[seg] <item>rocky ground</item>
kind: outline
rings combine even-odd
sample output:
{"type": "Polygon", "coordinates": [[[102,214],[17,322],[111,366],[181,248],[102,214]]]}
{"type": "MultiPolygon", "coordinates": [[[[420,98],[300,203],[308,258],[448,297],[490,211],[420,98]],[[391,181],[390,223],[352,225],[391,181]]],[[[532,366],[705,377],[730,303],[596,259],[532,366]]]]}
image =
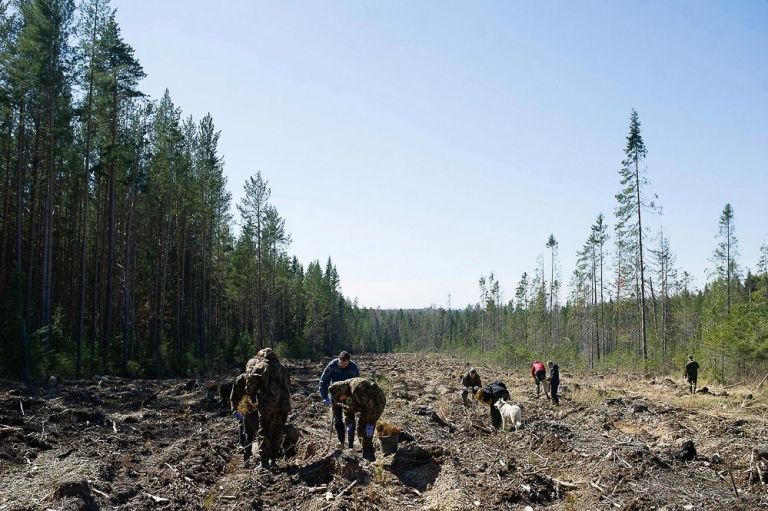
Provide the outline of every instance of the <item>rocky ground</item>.
{"type": "Polygon", "coordinates": [[[690,396],[680,380],[604,375],[573,375],[563,370],[562,406],[554,408],[544,397],[538,398],[528,376],[497,367],[477,366],[485,383],[497,378],[507,383],[514,402],[522,406],[525,425],[519,432],[494,432],[489,427],[488,406],[461,406],[459,376],[468,367],[463,361],[439,355],[393,354],[357,357],[363,375],[377,380],[388,394],[384,418],[402,428],[398,452],[371,462],[362,459],[360,450],[339,450],[331,426],[329,409],[320,403],[316,388],[322,362],[288,361],[293,387],[291,422],[302,432],[296,455],[271,471],[244,467],[237,439],[237,423],[208,388],[213,381],[183,380],[131,381],[108,376],[92,381],[65,381],[52,388],[38,388],[0,381],[0,510],[92,509],[266,509],[328,510],[409,509],[434,510],[507,509],[728,510],[768,508],[768,395],[751,380],[731,388],[710,387],[710,393],[690,396]]]}

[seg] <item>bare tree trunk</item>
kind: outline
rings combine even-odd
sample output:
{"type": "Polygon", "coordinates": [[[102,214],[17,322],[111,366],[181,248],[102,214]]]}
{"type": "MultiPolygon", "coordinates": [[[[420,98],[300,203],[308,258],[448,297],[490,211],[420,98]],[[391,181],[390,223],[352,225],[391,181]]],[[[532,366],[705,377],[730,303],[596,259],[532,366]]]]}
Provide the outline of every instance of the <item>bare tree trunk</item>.
{"type": "Polygon", "coordinates": [[[89,71],[89,84],[86,104],[87,114],[85,141],[85,157],[82,196],[82,206],[80,252],[77,315],[76,346],[76,377],[80,378],[82,367],[82,349],[84,333],[87,259],[88,254],[87,247],[90,172],[91,142],[92,133],[94,77],[94,56],[98,22],[98,1],[94,9],[93,29],[91,33],[91,49],[89,71]]]}
{"type": "Polygon", "coordinates": [[[646,321],[645,286],[644,275],[643,233],[642,227],[641,214],[642,205],[640,192],[639,171],[639,162],[637,157],[635,157],[635,174],[637,201],[638,225],[639,257],[640,264],[639,268],[640,274],[641,317],[642,329],[642,354],[646,372],[648,367],[647,358],[648,360],[647,344],[646,321]]]}
{"type": "Polygon", "coordinates": [[[599,342],[600,338],[599,317],[597,305],[597,281],[596,262],[594,252],[592,253],[592,280],[591,284],[593,304],[593,316],[595,333],[594,334],[593,343],[595,347],[597,360],[599,361],[601,357],[600,347],[599,342]]]}
{"type": "Polygon", "coordinates": [[[102,370],[105,374],[109,372],[113,332],[113,297],[116,242],[115,224],[116,198],[116,185],[117,131],[117,117],[119,112],[118,105],[117,88],[116,84],[112,94],[111,139],[111,146],[109,168],[109,177],[107,233],[106,286],[105,293],[102,344],[101,354],[102,370]]]}
{"type": "Polygon", "coordinates": [[[25,382],[30,380],[30,357],[29,342],[27,332],[27,322],[24,292],[24,274],[22,266],[23,227],[23,178],[25,143],[25,102],[22,98],[19,109],[19,121],[17,149],[16,176],[16,221],[16,272],[18,308],[18,317],[20,324],[19,335],[23,353],[23,375],[25,382]]]}
{"type": "Polygon", "coordinates": [[[130,354],[129,331],[129,321],[131,309],[131,271],[132,267],[131,262],[131,247],[132,241],[131,237],[133,225],[132,224],[132,216],[134,205],[134,193],[131,189],[125,210],[126,216],[124,234],[124,256],[123,279],[123,289],[122,293],[123,297],[122,329],[121,364],[121,370],[124,375],[127,371],[127,362],[130,354]]]}
{"type": "Polygon", "coordinates": [[[5,177],[3,189],[2,238],[0,250],[0,303],[5,303],[6,281],[7,272],[6,272],[8,249],[8,244],[13,232],[11,228],[11,194],[10,190],[11,184],[11,179],[14,172],[12,168],[13,116],[13,111],[8,114],[8,131],[6,140],[5,163],[5,177]]]}

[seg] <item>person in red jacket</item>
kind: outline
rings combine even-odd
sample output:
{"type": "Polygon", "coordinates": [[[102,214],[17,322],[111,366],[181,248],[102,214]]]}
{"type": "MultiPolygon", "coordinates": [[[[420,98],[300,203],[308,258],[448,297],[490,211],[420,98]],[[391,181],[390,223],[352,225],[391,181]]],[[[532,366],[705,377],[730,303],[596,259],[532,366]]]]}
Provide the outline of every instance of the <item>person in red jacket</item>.
{"type": "MultiPolygon", "coordinates": [[[[546,368],[544,364],[539,360],[535,360],[532,364],[531,369],[531,374],[537,387],[537,398],[540,394],[541,389],[541,385],[546,379],[546,368]]],[[[549,395],[546,384],[544,390],[547,399],[549,399],[549,395]]]]}

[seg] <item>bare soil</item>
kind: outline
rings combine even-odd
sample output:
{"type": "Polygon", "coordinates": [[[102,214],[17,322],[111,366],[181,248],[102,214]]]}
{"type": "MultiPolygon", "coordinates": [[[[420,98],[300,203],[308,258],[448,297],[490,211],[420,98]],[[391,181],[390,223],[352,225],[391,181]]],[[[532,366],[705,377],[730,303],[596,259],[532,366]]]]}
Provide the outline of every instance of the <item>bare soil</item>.
{"type": "Polygon", "coordinates": [[[296,455],[271,470],[244,466],[238,442],[237,423],[208,388],[217,381],[181,380],[132,381],[109,376],[89,381],[65,381],[48,389],[0,381],[0,510],[197,509],[398,510],[402,509],[439,510],[501,509],[731,510],[768,509],[768,397],[751,380],[732,388],[710,388],[709,394],[688,395],[682,380],[594,374],[575,375],[562,368],[561,407],[537,395],[529,375],[508,373],[504,368],[476,365],[485,383],[498,379],[507,384],[514,402],[523,408],[524,427],[517,432],[491,431],[487,405],[461,406],[459,378],[468,366],[464,361],[440,355],[390,354],[357,357],[363,376],[377,380],[388,394],[384,418],[402,428],[398,451],[371,462],[362,459],[360,448],[340,449],[331,427],[330,410],[320,402],[316,384],[324,363],[292,360],[285,363],[291,371],[293,412],[290,421],[301,433],[296,455]]]}

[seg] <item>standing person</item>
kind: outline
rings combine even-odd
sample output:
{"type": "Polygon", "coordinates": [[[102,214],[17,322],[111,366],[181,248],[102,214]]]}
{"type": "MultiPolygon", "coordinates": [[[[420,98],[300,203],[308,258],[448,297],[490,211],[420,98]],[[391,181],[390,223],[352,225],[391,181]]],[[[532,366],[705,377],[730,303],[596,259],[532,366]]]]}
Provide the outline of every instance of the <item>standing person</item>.
{"type": "Polygon", "coordinates": [[[231,410],[239,422],[239,442],[243,450],[244,463],[247,465],[252,455],[252,445],[259,427],[259,414],[256,405],[246,393],[246,383],[249,377],[249,373],[262,361],[262,357],[258,354],[247,361],[245,372],[241,374],[234,380],[229,397],[231,410]]]}
{"type": "MultiPolygon", "coordinates": [[[[535,360],[532,364],[531,369],[531,374],[533,378],[536,385],[537,393],[537,397],[540,395],[541,385],[546,379],[546,369],[543,363],[539,360],[535,360]]],[[[544,391],[548,400],[550,396],[545,385],[544,391]]]]}
{"type": "MultiPolygon", "coordinates": [[[[329,385],[338,382],[361,376],[360,375],[359,369],[355,362],[351,361],[351,355],[346,351],[342,351],[337,358],[331,361],[325,368],[320,378],[319,387],[321,397],[324,404],[329,405],[333,404],[328,394],[329,385]]],[[[333,421],[339,442],[343,446],[345,442],[345,428],[342,415],[342,407],[339,405],[332,405],[333,421]]],[[[354,422],[347,428],[349,448],[353,448],[355,429],[354,422]]]]}
{"type": "Polygon", "coordinates": [[[695,394],[697,385],[697,377],[699,366],[698,362],[695,361],[693,355],[688,356],[689,361],[686,363],[684,375],[689,384],[689,390],[691,394],[695,394]]]}
{"type": "Polygon", "coordinates": [[[489,405],[490,405],[490,414],[492,426],[496,429],[501,429],[503,422],[499,410],[493,405],[500,399],[510,400],[510,395],[505,384],[499,381],[495,381],[478,390],[475,396],[477,400],[489,405]]]}
{"type": "MultiPolygon", "coordinates": [[[[371,461],[375,459],[372,441],[376,423],[383,413],[386,403],[386,399],[383,391],[376,383],[364,378],[357,377],[334,383],[328,388],[333,404],[344,408],[344,417],[348,430],[354,432],[355,414],[359,414],[357,429],[361,440],[363,457],[371,461]]],[[[350,437],[350,448],[353,442],[350,437]]]]}
{"type": "Polygon", "coordinates": [[[559,370],[559,365],[548,360],[547,365],[548,369],[549,367],[550,375],[548,379],[550,383],[551,400],[555,405],[559,405],[558,388],[560,383],[559,370]]]}
{"type": "Polygon", "coordinates": [[[481,379],[475,368],[471,368],[468,372],[463,375],[462,380],[462,384],[463,388],[462,393],[462,400],[465,407],[470,406],[466,396],[471,392],[473,396],[479,389],[482,386],[481,379]]]}
{"type": "Polygon", "coordinates": [[[287,369],[280,363],[276,354],[271,348],[264,348],[257,353],[261,359],[253,368],[251,372],[246,373],[246,392],[256,404],[259,415],[259,422],[258,435],[260,442],[259,449],[262,468],[268,468],[274,466],[280,454],[281,442],[290,408],[290,379],[287,369]]]}

